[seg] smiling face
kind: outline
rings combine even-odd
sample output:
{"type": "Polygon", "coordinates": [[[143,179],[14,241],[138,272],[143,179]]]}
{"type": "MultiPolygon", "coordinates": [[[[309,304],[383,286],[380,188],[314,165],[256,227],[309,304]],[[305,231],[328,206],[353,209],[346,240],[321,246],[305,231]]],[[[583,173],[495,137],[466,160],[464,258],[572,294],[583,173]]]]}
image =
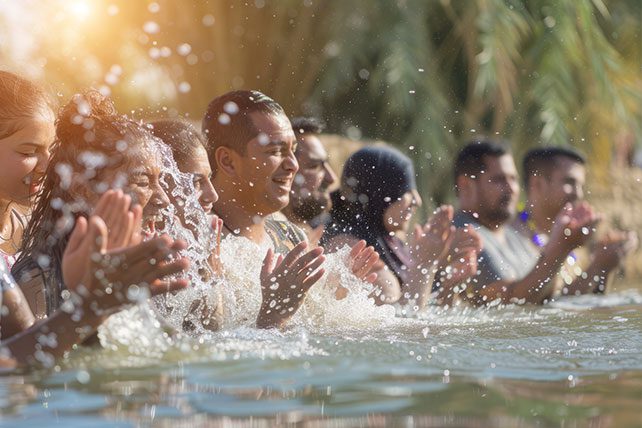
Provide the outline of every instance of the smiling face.
{"type": "Polygon", "coordinates": [[[406,231],[410,220],[415,213],[417,209],[422,204],[422,200],[416,189],[414,189],[405,193],[396,201],[384,210],[384,225],[387,232],[406,231]]]}
{"type": "Polygon", "coordinates": [[[331,205],[329,189],[337,180],[336,174],[328,162],[328,154],[318,137],[310,133],[299,137],[296,154],[299,167],[292,187],[290,204],[294,213],[303,220],[310,220],[325,211],[329,211],[331,205]]]}
{"type": "Polygon", "coordinates": [[[55,137],[55,130],[53,122],[53,113],[51,113],[51,120],[46,120],[45,116],[35,120],[25,120],[18,130],[0,140],[0,200],[6,200],[28,205],[32,196],[38,191],[39,182],[43,175],[48,163],[49,155],[49,148],[55,137]]]}
{"type": "Polygon", "coordinates": [[[298,164],[294,154],[296,146],[296,139],[288,118],[283,115],[266,114],[257,112],[250,115],[254,125],[258,132],[257,136],[247,143],[245,154],[235,154],[237,191],[235,199],[246,211],[262,216],[271,214],[284,208],[289,202],[289,196],[293,180],[298,169],[298,164]]]}

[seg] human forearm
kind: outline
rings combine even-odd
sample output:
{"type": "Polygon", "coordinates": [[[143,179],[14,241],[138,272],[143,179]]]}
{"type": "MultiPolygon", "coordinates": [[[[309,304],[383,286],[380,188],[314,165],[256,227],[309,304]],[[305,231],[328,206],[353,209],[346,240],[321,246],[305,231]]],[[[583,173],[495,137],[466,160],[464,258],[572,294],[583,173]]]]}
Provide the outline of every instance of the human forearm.
{"type": "Polygon", "coordinates": [[[595,261],[588,266],[588,268],[569,285],[564,287],[561,292],[565,295],[577,295],[595,293],[604,293],[606,289],[610,272],[610,270],[603,266],[599,262],[595,261]]]}
{"type": "Polygon", "coordinates": [[[80,343],[86,338],[95,332],[97,328],[105,318],[88,312],[83,313],[75,311],[69,313],[60,309],[50,317],[35,324],[28,329],[3,342],[2,347],[8,349],[19,365],[49,365],[62,356],[75,345],[80,343]]]}

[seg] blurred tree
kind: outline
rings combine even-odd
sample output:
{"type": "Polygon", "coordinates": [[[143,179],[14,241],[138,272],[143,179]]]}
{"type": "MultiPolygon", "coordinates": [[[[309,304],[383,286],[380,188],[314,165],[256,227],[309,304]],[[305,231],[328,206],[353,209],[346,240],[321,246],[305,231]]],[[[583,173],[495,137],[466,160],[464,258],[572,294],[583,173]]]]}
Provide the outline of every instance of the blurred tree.
{"type": "MultiPolygon", "coordinates": [[[[467,137],[482,134],[498,135],[511,141],[517,156],[535,144],[572,144],[587,152],[598,170],[606,170],[616,137],[624,130],[640,135],[642,113],[641,38],[642,3],[638,0],[477,0],[239,0],[157,1],[99,0],[25,0],[18,6],[29,12],[29,35],[36,38],[32,64],[44,64],[42,77],[64,96],[90,85],[112,94],[123,112],[146,107],[137,114],[148,116],[185,114],[199,120],[209,99],[233,88],[257,88],[277,99],[290,114],[315,114],[327,121],[330,130],[357,138],[390,140],[416,158],[421,188],[439,203],[450,196],[450,159],[467,137]],[[90,11],[82,16],[74,12],[79,4],[90,11]]],[[[7,65],[11,50],[6,47],[13,32],[0,28],[0,55],[7,65]]],[[[10,7],[0,4],[0,18],[14,20],[21,14],[3,14],[10,7]]]]}

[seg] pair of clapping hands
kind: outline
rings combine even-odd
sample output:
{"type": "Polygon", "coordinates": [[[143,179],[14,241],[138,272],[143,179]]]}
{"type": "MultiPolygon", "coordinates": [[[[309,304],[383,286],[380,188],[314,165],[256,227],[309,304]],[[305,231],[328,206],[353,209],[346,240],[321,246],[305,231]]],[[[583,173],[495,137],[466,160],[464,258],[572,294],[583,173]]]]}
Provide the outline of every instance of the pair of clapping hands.
{"type": "Polygon", "coordinates": [[[479,234],[470,226],[462,228],[456,228],[453,224],[454,208],[449,205],[443,205],[438,208],[424,225],[416,225],[411,238],[408,244],[410,253],[415,266],[431,271],[448,269],[447,284],[442,283],[442,286],[455,285],[463,282],[476,274],[478,255],[482,248],[482,243],[479,234]]]}
{"type": "Polygon", "coordinates": [[[89,218],[78,217],[62,259],[63,280],[68,290],[75,294],[76,301],[85,310],[91,310],[97,316],[106,315],[149,296],[184,289],[187,285],[186,279],[169,279],[189,268],[189,261],[179,255],[179,251],[186,248],[185,242],[173,239],[165,235],[152,238],[143,242],[141,228],[142,207],[133,203],[130,196],[126,195],[120,190],[109,190],[103,194],[89,218]]]}

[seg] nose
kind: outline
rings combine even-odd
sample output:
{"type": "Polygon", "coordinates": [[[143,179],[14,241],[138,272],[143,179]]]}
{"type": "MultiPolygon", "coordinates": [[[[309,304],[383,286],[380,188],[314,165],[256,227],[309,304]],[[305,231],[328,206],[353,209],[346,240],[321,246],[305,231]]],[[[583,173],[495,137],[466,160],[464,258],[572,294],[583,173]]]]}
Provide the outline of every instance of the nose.
{"type": "Polygon", "coordinates": [[[160,209],[164,208],[170,205],[170,201],[168,196],[158,181],[154,185],[152,197],[150,199],[150,203],[156,207],[160,209]]]}
{"type": "Polygon", "coordinates": [[[49,151],[45,151],[45,152],[38,154],[38,156],[37,163],[35,168],[35,172],[39,174],[44,174],[46,171],[49,161],[49,151]]]}
{"type": "Polygon", "coordinates": [[[294,173],[298,172],[299,166],[298,162],[293,152],[291,150],[287,157],[283,160],[282,166],[284,170],[294,173]]]}
{"type": "Polygon", "coordinates": [[[199,199],[202,205],[204,206],[215,203],[218,199],[218,195],[210,180],[206,179],[207,180],[203,180],[202,191],[201,195],[199,199]]]}
{"type": "Polygon", "coordinates": [[[335,172],[331,166],[330,167],[329,163],[325,162],[324,165],[324,182],[327,187],[331,186],[332,185],[337,182],[338,178],[335,172]]]}

